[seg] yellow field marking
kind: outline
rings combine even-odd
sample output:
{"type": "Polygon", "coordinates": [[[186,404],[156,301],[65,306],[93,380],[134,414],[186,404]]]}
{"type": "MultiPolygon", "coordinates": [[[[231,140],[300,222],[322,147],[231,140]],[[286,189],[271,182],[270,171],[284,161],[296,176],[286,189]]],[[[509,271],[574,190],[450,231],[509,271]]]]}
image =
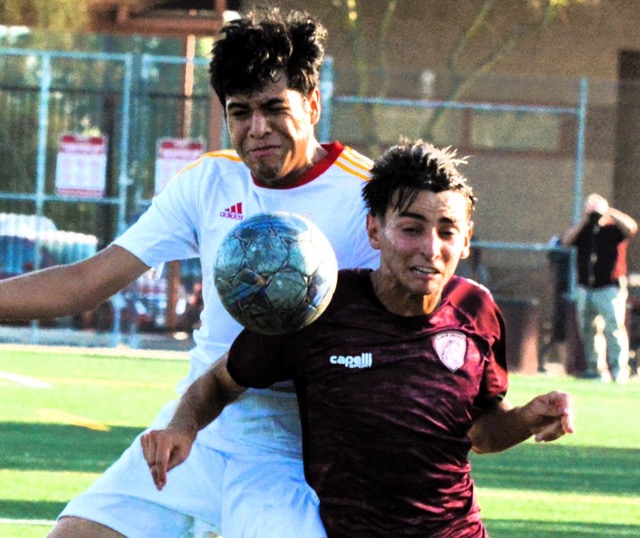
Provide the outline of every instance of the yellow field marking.
{"type": "Polygon", "coordinates": [[[555,492],[531,491],[498,490],[490,488],[477,488],[479,497],[490,497],[502,499],[545,500],[552,502],[558,502],[558,501],[583,504],[587,503],[600,505],[604,504],[627,505],[640,507],[640,497],[610,496],[567,493],[569,494],[555,492]]]}
{"type": "Polygon", "coordinates": [[[103,423],[84,417],[73,415],[60,410],[52,409],[43,409],[38,409],[36,414],[48,421],[57,422],[82,427],[96,431],[110,431],[111,428],[103,423]]]}

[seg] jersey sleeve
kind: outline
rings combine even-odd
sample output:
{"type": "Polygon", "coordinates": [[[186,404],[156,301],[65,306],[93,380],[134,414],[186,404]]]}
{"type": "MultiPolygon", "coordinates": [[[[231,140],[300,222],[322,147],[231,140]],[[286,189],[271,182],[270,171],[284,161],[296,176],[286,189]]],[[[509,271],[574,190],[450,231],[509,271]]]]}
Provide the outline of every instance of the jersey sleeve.
{"type": "Polygon", "coordinates": [[[492,406],[504,399],[508,388],[508,380],[506,340],[504,319],[489,290],[485,287],[467,279],[456,278],[455,289],[452,295],[474,332],[480,349],[486,359],[479,389],[474,401],[475,407],[484,408],[492,406]]]}
{"type": "Polygon", "coordinates": [[[154,200],[151,205],[135,223],[113,242],[132,253],[150,267],[159,267],[164,262],[198,257],[197,219],[199,214],[198,207],[198,193],[199,183],[197,175],[199,168],[195,167],[176,176],[154,200]]]}
{"type": "Polygon", "coordinates": [[[488,359],[483,376],[480,390],[474,403],[477,407],[484,408],[490,407],[502,401],[506,395],[508,388],[508,375],[506,355],[505,334],[505,328],[503,319],[496,304],[492,302],[493,308],[493,315],[496,325],[496,331],[490,342],[488,359]]]}
{"type": "Polygon", "coordinates": [[[284,342],[282,337],[260,335],[244,329],[234,341],[229,351],[227,366],[229,373],[236,383],[244,387],[259,388],[266,388],[277,382],[292,379],[286,363],[284,351],[284,342]]]}

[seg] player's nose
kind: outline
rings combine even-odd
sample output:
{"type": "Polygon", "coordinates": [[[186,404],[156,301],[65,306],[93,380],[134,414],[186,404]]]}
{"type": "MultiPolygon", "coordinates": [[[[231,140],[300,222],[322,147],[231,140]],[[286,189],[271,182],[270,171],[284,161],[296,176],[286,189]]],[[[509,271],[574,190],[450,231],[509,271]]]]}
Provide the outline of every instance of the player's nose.
{"type": "Polygon", "coordinates": [[[255,111],[251,117],[250,131],[250,135],[258,138],[263,136],[269,132],[269,124],[268,120],[263,113],[259,111],[255,111]]]}
{"type": "Polygon", "coordinates": [[[421,253],[425,256],[426,259],[431,259],[435,258],[439,254],[442,247],[442,241],[438,234],[436,229],[434,228],[423,235],[420,246],[421,253]]]}

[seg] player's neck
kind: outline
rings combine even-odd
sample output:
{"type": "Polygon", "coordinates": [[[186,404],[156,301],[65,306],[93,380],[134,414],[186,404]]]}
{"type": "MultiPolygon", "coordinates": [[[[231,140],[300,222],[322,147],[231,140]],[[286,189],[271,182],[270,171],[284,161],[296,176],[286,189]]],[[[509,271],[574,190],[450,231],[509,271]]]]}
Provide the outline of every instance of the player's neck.
{"type": "Polygon", "coordinates": [[[324,159],[329,155],[328,151],[314,139],[310,143],[305,154],[305,158],[299,162],[295,168],[285,176],[280,177],[277,181],[267,181],[256,179],[255,180],[258,185],[267,186],[273,188],[288,188],[295,187],[310,181],[312,172],[311,171],[324,159]]]}
{"type": "Polygon", "coordinates": [[[315,165],[325,158],[328,154],[327,150],[314,138],[310,143],[308,152],[309,168],[313,167],[315,165]]]}
{"type": "Polygon", "coordinates": [[[436,309],[440,301],[441,294],[435,295],[431,294],[425,295],[421,295],[415,294],[406,289],[401,289],[399,285],[387,277],[378,269],[371,272],[371,281],[375,295],[385,308],[390,313],[405,317],[409,317],[423,315],[428,315],[436,309]]]}

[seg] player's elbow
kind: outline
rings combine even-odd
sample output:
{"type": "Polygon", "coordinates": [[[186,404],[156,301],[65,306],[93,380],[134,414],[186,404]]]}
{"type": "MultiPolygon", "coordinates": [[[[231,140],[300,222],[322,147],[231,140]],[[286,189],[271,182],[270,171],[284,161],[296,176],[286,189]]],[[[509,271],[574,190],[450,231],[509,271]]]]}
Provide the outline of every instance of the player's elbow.
{"type": "Polygon", "coordinates": [[[469,432],[469,438],[471,442],[471,451],[476,454],[483,454],[491,452],[490,447],[488,440],[485,435],[482,435],[481,427],[480,429],[474,425],[469,432]]]}
{"type": "Polygon", "coordinates": [[[476,454],[487,454],[492,453],[498,451],[494,445],[490,441],[486,436],[483,436],[473,432],[470,432],[470,438],[472,443],[471,447],[471,451],[476,454]]]}

